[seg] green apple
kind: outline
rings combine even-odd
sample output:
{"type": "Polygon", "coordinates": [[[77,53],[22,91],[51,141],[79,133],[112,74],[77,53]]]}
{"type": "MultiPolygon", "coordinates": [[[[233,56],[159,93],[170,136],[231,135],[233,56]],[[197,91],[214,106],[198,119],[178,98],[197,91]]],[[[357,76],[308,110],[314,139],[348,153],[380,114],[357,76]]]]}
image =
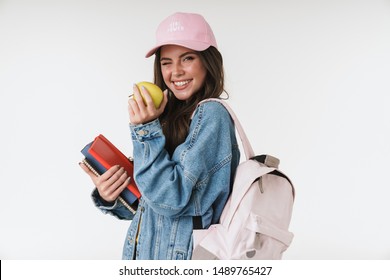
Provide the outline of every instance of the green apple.
{"type": "MultiPolygon", "coordinates": [[[[148,91],[151,97],[156,108],[159,108],[161,103],[163,99],[163,93],[161,89],[156,85],[150,82],[143,81],[136,84],[144,102],[145,105],[146,103],[144,97],[142,93],[142,87],[145,87],[147,91],[148,91]]],[[[134,94],[133,97],[134,99],[134,94]]]]}

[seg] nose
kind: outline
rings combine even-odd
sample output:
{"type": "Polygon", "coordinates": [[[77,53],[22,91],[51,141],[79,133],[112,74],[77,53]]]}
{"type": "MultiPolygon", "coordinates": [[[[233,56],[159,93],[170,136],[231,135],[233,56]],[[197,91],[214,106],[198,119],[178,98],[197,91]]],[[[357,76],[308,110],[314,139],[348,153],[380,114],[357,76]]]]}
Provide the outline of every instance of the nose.
{"type": "Polygon", "coordinates": [[[184,75],[184,70],[180,62],[178,62],[174,64],[174,68],[171,70],[173,70],[172,72],[173,76],[178,77],[184,75]]]}

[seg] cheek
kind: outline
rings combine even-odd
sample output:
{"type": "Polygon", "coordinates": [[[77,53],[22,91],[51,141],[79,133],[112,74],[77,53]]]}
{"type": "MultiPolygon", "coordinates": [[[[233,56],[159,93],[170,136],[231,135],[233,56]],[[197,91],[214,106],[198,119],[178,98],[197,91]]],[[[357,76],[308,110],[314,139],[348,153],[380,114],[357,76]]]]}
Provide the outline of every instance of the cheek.
{"type": "Polygon", "coordinates": [[[168,86],[170,82],[170,76],[171,76],[169,72],[167,71],[162,71],[162,76],[164,81],[168,86]]]}
{"type": "Polygon", "coordinates": [[[206,71],[199,71],[197,77],[198,77],[198,81],[200,84],[204,84],[206,77],[207,74],[206,71]]]}
{"type": "Polygon", "coordinates": [[[199,64],[197,65],[192,69],[193,73],[196,73],[196,75],[200,81],[204,82],[207,72],[206,68],[199,64]]]}

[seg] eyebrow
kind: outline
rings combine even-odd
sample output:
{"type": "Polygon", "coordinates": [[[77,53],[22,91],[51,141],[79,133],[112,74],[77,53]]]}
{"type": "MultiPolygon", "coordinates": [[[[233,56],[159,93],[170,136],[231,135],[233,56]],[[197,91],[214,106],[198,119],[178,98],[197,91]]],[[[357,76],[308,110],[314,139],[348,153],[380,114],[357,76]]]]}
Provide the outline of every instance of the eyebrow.
{"type": "MultiPolygon", "coordinates": [[[[190,52],[186,52],[180,55],[179,58],[181,58],[187,55],[192,55],[190,54],[194,55],[198,55],[197,54],[196,52],[188,51],[190,52]]],[[[166,57],[161,57],[160,60],[160,62],[166,60],[170,61],[173,59],[166,57]]]]}

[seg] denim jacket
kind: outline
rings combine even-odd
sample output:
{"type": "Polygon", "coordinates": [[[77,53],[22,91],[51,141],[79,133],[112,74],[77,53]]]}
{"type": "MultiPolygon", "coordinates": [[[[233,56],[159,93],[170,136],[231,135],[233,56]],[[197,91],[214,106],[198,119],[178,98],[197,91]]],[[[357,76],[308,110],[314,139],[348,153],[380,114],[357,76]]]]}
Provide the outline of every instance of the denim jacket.
{"type": "Polygon", "coordinates": [[[217,223],[228,197],[240,156],[239,149],[236,138],[234,125],[227,110],[219,103],[211,101],[198,106],[191,122],[188,136],[184,142],[176,148],[171,157],[164,148],[165,140],[160,123],[158,119],[146,124],[138,125],[130,125],[131,134],[133,142],[134,172],[134,177],[142,196],[135,215],[131,214],[118,200],[111,206],[105,206],[100,200],[96,190],[92,193],[95,204],[105,213],[109,213],[120,219],[128,219],[132,220],[128,231],[123,250],[123,259],[191,259],[192,253],[192,244],[193,216],[201,216],[203,228],[207,228],[210,224],[217,223]]]}

